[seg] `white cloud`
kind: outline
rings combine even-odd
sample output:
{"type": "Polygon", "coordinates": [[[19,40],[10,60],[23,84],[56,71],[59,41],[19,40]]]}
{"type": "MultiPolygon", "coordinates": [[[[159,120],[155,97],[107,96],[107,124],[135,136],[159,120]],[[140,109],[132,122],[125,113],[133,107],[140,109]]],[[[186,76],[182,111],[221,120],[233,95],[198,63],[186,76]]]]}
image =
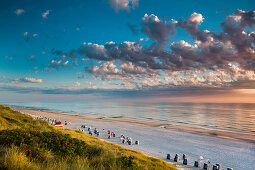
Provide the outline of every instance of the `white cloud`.
{"type": "Polygon", "coordinates": [[[87,87],[89,89],[96,89],[97,87],[93,82],[89,81],[85,81],[84,83],[87,87]]]}
{"type": "Polygon", "coordinates": [[[38,34],[35,33],[30,35],[29,34],[28,32],[24,32],[23,36],[24,34],[24,39],[27,41],[33,40],[34,38],[38,37],[38,34]]]}
{"type": "Polygon", "coordinates": [[[26,78],[21,78],[12,80],[11,83],[41,83],[44,81],[42,79],[38,79],[25,77],[26,78]]]}
{"type": "Polygon", "coordinates": [[[66,67],[68,66],[69,61],[67,61],[63,63],[63,66],[66,67]]]}
{"type": "Polygon", "coordinates": [[[31,57],[30,55],[30,60],[35,60],[36,58],[33,54],[31,57]]]}
{"type": "Polygon", "coordinates": [[[178,22],[173,20],[170,21],[160,20],[156,15],[152,14],[151,15],[145,14],[141,21],[143,27],[142,28],[142,32],[149,36],[152,39],[156,40],[160,43],[163,44],[168,40],[170,35],[174,35],[176,27],[176,26],[178,22]]]}
{"type": "Polygon", "coordinates": [[[47,19],[48,14],[49,16],[50,10],[46,10],[42,15],[43,18],[46,19],[47,19]]]}
{"type": "Polygon", "coordinates": [[[108,0],[108,1],[110,4],[115,10],[117,13],[120,10],[125,10],[129,12],[131,8],[134,9],[136,8],[134,7],[137,7],[139,3],[139,0],[108,0]]]}
{"type": "Polygon", "coordinates": [[[13,12],[18,16],[26,12],[25,11],[24,9],[18,9],[13,12]]]}
{"type": "Polygon", "coordinates": [[[198,23],[202,23],[204,19],[202,15],[203,14],[199,14],[195,12],[189,17],[189,20],[192,22],[198,23]]]}
{"type": "Polygon", "coordinates": [[[74,87],[79,87],[81,84],[79,82],[75,82],[74,87]]]}
{"type": "Polygon", "coordinates": [[[197,45],[192,45],[187,42],[183,40],[177,42],[175,42],[170,45],[172,46],[176,46],[182,49],[184,48],[188,48],[192,49],[197,48],[197,45]]]}

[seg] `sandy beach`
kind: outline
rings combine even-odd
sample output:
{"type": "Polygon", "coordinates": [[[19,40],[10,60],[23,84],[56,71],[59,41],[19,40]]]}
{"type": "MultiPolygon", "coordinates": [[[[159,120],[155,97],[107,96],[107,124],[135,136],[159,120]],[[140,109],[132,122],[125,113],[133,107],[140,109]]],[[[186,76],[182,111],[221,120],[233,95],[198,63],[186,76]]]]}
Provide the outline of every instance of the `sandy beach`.
{"type": "Polygon", "coordinates": [[[159,158],[168,161],[166,158],[166,154],[171,154],[171,160],[177,152],[181,157],[183,153],[187,155],[189,167],[182,165],[181,162],[177,163],[179,169],[199,169],[192,166],[197,159],[201,156],[203,156],[205,161],[209,159],[212,164],[218,163],[222,165],[223,168],[227,168],[252,170],[255,162],[255,135],[238,133],[223,131],[206,129],[184,126],[167,124],[145,121],[130,120],[117,117],[103,117],[84,115],[72,113],[59,112],[48,110],[23,107],[12,107],[13,109],[32,116],[34,117],[43,116],[64,121],[69,121],[73,124],[64,127],[66,128],[77,129],[81,129],[81,125],[85,124],[87,127],[97,128],[100,132],[100,138],[120,145],[129,148],[145,153],[147,155],[159,158]],[[121,134],[127,136],[132,137],[133,140],[139,140],[140,144],[138,145],[132,145],[122,144],[119,138],[121,134]],[[116,138],[107,139],[107,135],[103,131],[109,130],[115,132],[117,136],[116,138]]]}

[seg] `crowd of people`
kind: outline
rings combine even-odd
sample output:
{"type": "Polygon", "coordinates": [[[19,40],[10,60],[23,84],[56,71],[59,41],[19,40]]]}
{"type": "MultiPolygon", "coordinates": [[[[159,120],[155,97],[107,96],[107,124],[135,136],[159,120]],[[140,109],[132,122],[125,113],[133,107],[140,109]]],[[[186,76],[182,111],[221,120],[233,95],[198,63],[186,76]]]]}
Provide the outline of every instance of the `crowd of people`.
{"type": "Polygon", "coordinates": [[[64,126],[68,125],[71,125],[71,122],[64,121],[64,122],[63,124],[60,120],[54,119],[47,117],[41,116],[35,117],[38,119],[44,120],[51,124],[52,125],[59,126],[61,126],[66,125],[64,126]]]}
{"type": "MultiPolygon", "coordinates": [[[[117,136],[115,132],[108,130],[103,129],[101,132],[102,134],[106,134],[108,139],[119,137],[121,142],[121,143],[130,145],[134,144],[138,145],[139,143],[139,142],[137,139],[133,144],[133,141],[131,137],[125,136],[121,134],[120,136],[117,136]]],[[[85,132],[85,129],[87,129],[89,135],[93,136],[93,134],[97,137],[99,137],[100,133],[98,129],[96,128],[87,127],[86,125],[81,125],[81,127],[77,129],[84,132],[85,132]]]]}

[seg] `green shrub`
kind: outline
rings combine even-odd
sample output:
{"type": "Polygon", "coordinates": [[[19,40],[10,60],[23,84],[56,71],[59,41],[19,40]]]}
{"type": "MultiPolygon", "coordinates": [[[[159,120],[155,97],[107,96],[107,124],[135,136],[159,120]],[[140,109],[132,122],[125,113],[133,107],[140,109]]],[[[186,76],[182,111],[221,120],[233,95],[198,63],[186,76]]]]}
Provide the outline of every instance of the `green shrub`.
{"type": "Polygon", "coordinates": [[[11,147],[7,148],[5,148],[1,147],[1,152],[0,150],[1,155],[3,155],[4,156],[0,157],[0,169],[20,170],[35,169],[36,169],[36,165],[32,163],[31,162],[28,157],[26,157],[25,153],[17,147],[12,145],[11,147]]]}
{"type": "Polygon", "coordinates": [[[18,146],[23,149],[26,153],[27,156],[29,156],[33,157],[37,155],[41,155],[40,152],[44,152],[45,150],[49,150],[53,152],[56,156],[62,157],[79,156],[99,156],[101,151],[100,149],[87,145],[84,141],[76,139],[77,138],[72,138],[67,134],[63,134],[59,132],[42,132],[38,130],[39,131],[25,131],[20,129],[16,129],[14,130],[4,130],[0,131],[0,145],[6,145],[8,146],[13,145],[18,146]]]}

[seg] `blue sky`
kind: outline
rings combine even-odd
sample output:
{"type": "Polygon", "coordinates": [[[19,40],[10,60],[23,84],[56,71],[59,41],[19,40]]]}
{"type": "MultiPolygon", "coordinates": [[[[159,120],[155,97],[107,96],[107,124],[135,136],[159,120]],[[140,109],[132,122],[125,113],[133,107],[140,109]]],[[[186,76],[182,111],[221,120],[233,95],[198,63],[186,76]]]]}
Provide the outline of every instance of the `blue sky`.
{"type": "MultiPolygon", "coordinates": [[[[145,90],[160,94],[157,89],[167,89],[163,96],[167,98],[169,91],[184,89],[199,88],[207,89],[211,88],[224,89],[231,84],[231,90],[243,86],[232,87],[233,82],[237,84],[243,80],[254,81],[254,72],[250,74],[246,73],[239,74],[244,71],[254,71],[252,64],[243,65],[244,61],[228,60],[221,63],[220,59],[210,66],[205,61],[193,60],[192,66],[188,65],[191,61],[179,51],[175,52],[176,48],[192,48],[195,52],[205,49],[198,37],[198,31],[208,34],[205,30],[212,32],[214,36],[207,34],[215,40],[214,44],[220,42],[230,46],[227,42],[232,40],[230,32],[222,30],[230,28],[220,23],[230,24],[226,17],[232,18],[241,16],[242,17],[255,6],[255,2],[251,0],[240,1],[232,1],[228,0],[222,1],[204,1],[200,0],[194,1],[184,0],[178,1],[154,0],[72,0],[54,1],[46,0],[42,1],[30,0],[2,0],[0,8],[0,20],[1,24],[0,35],[0,93],[17,95],[24,95],[21,89],[30,89],[29,94],[40,93],[46,89],[50,90],[63,89],[78,94],[82,90],[92,90],[104,91],[99,94],[105,94],[104,90],[116,90],[121,89],[125,95],[130,90],[138,91],[145,90]],[[134,53],[123,54],[132,47],[116,53],[116,58],[108,55],[115,55],[113,51],[100,51],[101,47],[92,45],[101,45],[113,41],[118,49],[129,42],[139,42],[139,48],[137,44],[132,46],[140,59],[134,58],[134,53]],[[166,52],[171,57],[182,57],[183,63],[172,66],[162,57],[166,52]],[[189,33],[189,28],[185,21],[191,21],[192,17],[199,20],[191,23],[199,29],[189,33]],[[224,66],[230,64],[237,65],[239,70],[230,76],[230,70],[224,66]],[[155,46],[162,51],[148,55],[155,46]],[[211,72],[216,76],[204,79],[203,75],[211,72]],[[228,38],[219,38],[216,43],[215,38],[228,33],[228,38]],[[219,75],[227,76],[217,84],[219,75]],[[108,59],[103,59],[100,52],[107,54],[108,59]],[[70,57],[70,52],[75,50],[75,57],[70,57]],[[174,35],[169,34],[170,29],[174,29],[174,35]],[[203,79],[200,83],[196,83],[198,78],[203,79]],[[84,42],[93,44],[81,46],[84,42]],[[130,28],[131,27],[136,31],[135,35],[130,28]],[[192,76],[196,75],[196,79],[192,80],[192,76]],[[127,6],[120,3],[128,2],[127,6]],[[53,53],[58,50],[61,54],[53,53]],[[215,67],[220,70],[211,70],[215,67]],[[191,86],[186,86],[192,81],[191,86]],[[62,60],[61,56],[67,56],[62,60]],[[204,86],[209,82],[210,86],[204,86]],[[59,66],[55,64],[60,61],[59,66]],[[176,82],[177,77],[181,79],[176,82]],[[148,57],[152,57],[152,61],[148,57]],[[154,65],[150,65],[153,61],[154,65]]],[[[246,39],[252,38],[254,17],[250,25],[243,28],[247,33],[246,39]]],[[[248,63],[254,62],[254,56],[252,52],[248,54],[240,50],[239,56],[250,56],[248,63]]],[[[249,47],[244,48],[249,51],[255,48],[253,40],[249,40],[249,47]]],[[[233,40],[231,47],[239,50],[239,46],[233,40]]],[[[224,58],[226,54],[221,53],[217,59],[220,57],[224,58]]],[[[64,90],[60,94],[67,94],[64,90]]],[[[204,54],[195,54],[203,57],[204,54]]],[[[236,24],[241,23],[241,18],[236,24]]],[[[248,88],[253,90],[253,86],[248,88]]],[[[206,55],[210,57],[211,53],[206,55]]]]}

